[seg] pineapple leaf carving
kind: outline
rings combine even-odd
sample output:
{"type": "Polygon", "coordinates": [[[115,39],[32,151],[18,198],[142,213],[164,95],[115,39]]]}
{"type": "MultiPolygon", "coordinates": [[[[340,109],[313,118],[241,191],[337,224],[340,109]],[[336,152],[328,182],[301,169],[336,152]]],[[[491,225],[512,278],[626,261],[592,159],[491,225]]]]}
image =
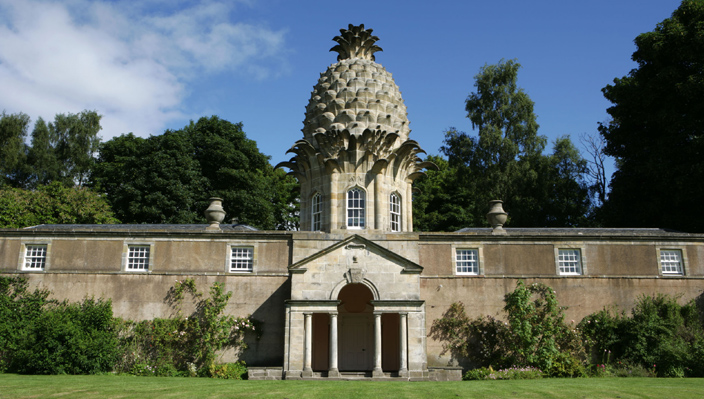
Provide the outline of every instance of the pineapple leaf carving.
{"type": "Polygon", "coordinates": [[[333,40],[339,44],[329,50],[338,52],[337,60],[341,61],[345,59],[350,59],[359,58],[374,61],[375,59],[374,53],[378,51],[383,51],[382,48],[374,44],[379,38],[371,34],[373,29],[365,29],[363,24],[356,26],[349,24],[348,29],[340,29],[341,35],[334,37],[333,40]]]}

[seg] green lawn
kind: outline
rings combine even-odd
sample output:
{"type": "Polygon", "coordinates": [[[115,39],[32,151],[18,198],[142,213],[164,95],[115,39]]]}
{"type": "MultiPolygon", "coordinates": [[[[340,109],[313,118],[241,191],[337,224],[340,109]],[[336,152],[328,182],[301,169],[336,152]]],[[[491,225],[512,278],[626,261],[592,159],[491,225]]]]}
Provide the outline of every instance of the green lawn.
{"type": "Polygon", "coordinates": [[[552,379],[517,381],[418,382],[328,381],[245,381],[218,380],[203,378],[174,378],[115,376],[23,376],[11,374],[0,374],[0,398],[42,398],[51,397],[74,398],[217,398],[240,397],[263,398],[429,398],[570,398],[701,398],[704,394],[704,379],[613,378],[571,379],[552,379]]]}

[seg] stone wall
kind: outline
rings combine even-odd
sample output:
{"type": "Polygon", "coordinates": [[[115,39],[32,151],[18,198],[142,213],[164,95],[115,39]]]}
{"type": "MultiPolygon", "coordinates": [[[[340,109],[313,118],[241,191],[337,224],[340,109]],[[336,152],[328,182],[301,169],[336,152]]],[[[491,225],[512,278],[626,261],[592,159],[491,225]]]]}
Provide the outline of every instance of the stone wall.
{"type": "MultiPolygon", "coordinates": [[[[633,307],[638,296],[662,293],[681,297],[681,303],[694,299],[704,300],[704,277],[674,278],[646,277],[639,278],[625,277],[582,277],[562,277],[522,278],[526,284],[539,282],[553,287],[560,305],[567,307],[565,320],[570,324],[573,319],[576,325],[585,316],[609,306],[615,306],[619,309],[628,311],[633,307]]],[[[426,328],[429,335],[433,321],[441,317],[453,302],[462,302],[470,319],[486,315],[503,318],[504,295],[514,290],[519,279],[515,277],[421,277],[421,296],[426,302],[426,328]]],[[[457,359],[453,359],[450,353],[443,353],[442,343],[429,337],[427,341],[428,366],[432,367],[453,366],[458,364],[457,359]]]]}

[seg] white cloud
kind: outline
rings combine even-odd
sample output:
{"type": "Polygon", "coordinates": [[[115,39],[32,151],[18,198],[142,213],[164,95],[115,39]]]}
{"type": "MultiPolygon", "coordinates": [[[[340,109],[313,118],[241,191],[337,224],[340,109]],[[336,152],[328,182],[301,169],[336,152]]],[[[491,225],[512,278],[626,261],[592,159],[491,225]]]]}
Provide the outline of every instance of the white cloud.
{"type": "Polygon", "coordinates": [[[208,2],[178,7],[158,1],[142,3],[136,8],[133,2],[118,3],[82,0],[47,1],[32,0],[0,0],[0,108],[12,112],[24,112],[35,118],[53,119],[54,114],[94,109],[103,115],[103,139],[131,131],[143,136],[160,133],[169,121],[183,117],[185,112],[182,105],[191,82],[195,77],[224,71],[262,78],[276,73],[281,64],[278,59],[283,47],[284,33],[256,25],[233,22],[234,7],[231,2],[208,2]]]}

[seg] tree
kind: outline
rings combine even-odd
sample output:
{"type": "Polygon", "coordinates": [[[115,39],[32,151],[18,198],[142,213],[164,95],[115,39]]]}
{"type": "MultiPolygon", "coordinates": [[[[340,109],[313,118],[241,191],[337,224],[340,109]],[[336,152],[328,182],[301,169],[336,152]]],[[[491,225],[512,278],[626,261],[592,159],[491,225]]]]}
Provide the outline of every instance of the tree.
{"type": "Polygon", "coordinates": [[[286,217],[296,212],[295,194],[297,187],[290,178],[274,172],[266,156],[259,151],[254,141],[247,138],[240,123],[234,124],[214,116],[210,118],[202,118],[177,131],[168,130],[162,135],[143,139],[130,134],[114,138],[100,147],[98,160],[93,172],[93,185],[106,193],[109,201],[119,218],[127,223],[204,223],[203,211],[208,207],[208,198],[214,196],[223,198],[223,205],[230,218],[236,218],[237,222],[267,229],[286,228],[286,217]]]}
{"type": "Polygon", "coordinates": [[[588,155],[587,164],[587,175],[591,182],[589,187],[590,193],[596,200],[596,206],[601,206],[606,202],[608,185],[605,168],[607,156],[605,150],[606,143],[601,135],[594,135],[585,133],[580,135],[580,142],[588,155]]]}
{"type": "Polygon", "coordinates": [[[588,224],[587,217],[591,204],[588,185],[585,178],[588,170],[587,161],[581,155],[568,136],[563,136],[554,141],[552,154],[543,158],[548,167],[539,176],[540,185],[545,186],[545,191],[535,196],[541,199],[543,214],[537,222],[542,222],[546,227],[583,226],[588,224]]]}
{"type": "Polygon", "coordinates": [[[41,117],[36,120],[32,135],[32,141],[29,150],[27,162],[31,171],[29,178],[25,182],[26,187],[34,188],[40,185],[45,185],[55,181],[61,181],[61,162],[57,158],[56,149],[57,140],[55,136],[41,117]]]}
{"type": "Polygon", "coordinates": [[[434,162],[438,166],[438,170],[428,170],[424,176],[414,182],[413,212],[414,230],[419,231],[455,231],[464,227],[481,225],[483,221],[474,219],[476,213],[473,208],[474,205],[471,186],[460,184],[458,174],[458,168],[452,167],[447,160],[439,156],[430,155],[424,160],[434,162]]]}
{"type": "Polygon", "coordinates": [[[46,124],[42,118],[38,118],[33,130],[31,147],[25,144],[30,121],[29,116],[23,113],[13,114],[3,113],[0,119],[0,141],[4,144],[0,151],[0,184],[7,184],[15,187],[32,188],[58,180],[67,186],[83,186],[88,180],[100,139],[98,135],[101,116],[95,111],[84,110],[78,114],[57,114],[53,123],[46,124]]]}
{"type": "Polygon", "coordinates": [[[0,228],[20,228],[43,224],[104,224],[119,223],[113,214],[105,198],[87,188],[66,187],[57,181],[45,186],[41,186],[35,190],[27,190],[15,188],[6,188],[0,189],[0,228]]]}
{"type": "Polygon", "coordinates": [[[474,137],[453,128],[447,130],[441,152],[448,157],[446,166],[440,160],[433,160],[442,167],[439,172],[429,172],[427,176],[418,180],[416,186],[420,191],[415,202],[416,228],[431,230],[456,230],[462,227],[488,226],[485,217],[490,199],[502,199],[509,214],[509,225],[516,227],[559,227],[585,225],[590,203],[584,176],[587,165],[567,136],[556,140],[553,155],[541,155],[547,139],[537,133],[538,126],[533,110],[533,103],[528,96],[517,84],[517,73],[520,65],[512,59],[495,65],[485,65],[475,77],[476,92],[470,94],[466,102],[466,109],[473,128],[478,129],[478,136],[474,137]]]}
{"type": "Polygon", "coordinates": [[[82,187],[88,180],[94,161],[94,155],[97,151],[100,141],[98,133],[101,129],[100,122],[101,116],[95,111],[85,110],[78,114],[57,114],[54,122],[49,124],[50,137],[54,139],[56,143],[54,150],[57,158],[62,166],[61,177],[68,185],[72,182],[82,187]]]}
{"type": "Polygon", "coordinates": [[[704,232],[704,208],[704,199],[704,86],[704,0],[684,0],[671,17],[659,23],[653,31],[639,35],[635,40],[637,49],[631,58],[638,64],[626,77],[616,79],[602,90],[605,97],[614,105],[607,109],[613,120],[602,125],[598,128],[606,141],[606,154],[616,157],[617,170],[612,178],[610,195],[604,207],[605,222],[612,226],[653,227],[666,227],[691,232],[704,232]]]}
{"type": "Polygon", "coordinates": [[[27,135],[30,119],[28,115],[23,113],[9,114],[3,111],[0,117],[0,151],[0,186],[5,185],[18,186],[22,176],[26,158],[26,150],[25,139],[27,135]]]}

